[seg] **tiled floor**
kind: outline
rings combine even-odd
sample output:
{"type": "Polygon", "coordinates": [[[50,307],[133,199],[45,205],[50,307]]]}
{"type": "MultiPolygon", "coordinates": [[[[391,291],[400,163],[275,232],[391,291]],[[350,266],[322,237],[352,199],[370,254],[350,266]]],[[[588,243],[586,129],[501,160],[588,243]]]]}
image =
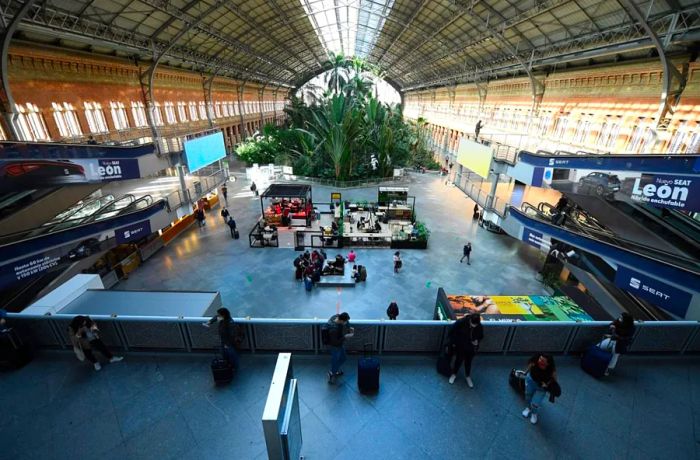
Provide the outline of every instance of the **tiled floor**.
{"type": "MultiPolygon", "coordinates": [[[[386,306],[395,299],[400,307],[400,319],[432,319],[438,286],[454,294],[520,295],[546,294],[543,287],[534,277],[542,262],[537,250],[506,235],[497,235],[477,226],[471,217],[474,202],[455,186],[445,186],[443,178],[430,174],[412,175],[409,185],[410,194],[416,196],[416,212],[419,220],[426,222],[431,231],[428,250],[402,250],[404,267],[400,275],[394,275],[392,268],[392,249],[358,249],[358,263],[367,266],[368,282],[347,289],[321,288],[306,293],[302,284],[294,280],[293,260],[297,254],[292,247],[253,249],[249,248],[247,236],[260,214],[260,203],[248,189],[248,183],[242,179],[229,185],[229,210],[233,212],[241,234],[241,240],[231,240],[228,227],[223,224],[218,207],[207,218],[208,225],[201,229],[193,227],[149,260],[126,280],[117,285],[116,289],[175,290],[219,290],[224,303],[237,317],[312,318],[326,318],[339,310],[347,310],[354,319],[373,319],[385,317],[386,306]],[[471,266],[459,263],[463,245],[471,240],[473,248],[471,266]]],[[[377,187],[342,190],[344,200],[376,200],[377,187]]],[[[313,186],[314,202],[330,202],[331,188],[313,186]]],[[[332,257],[336,254],[329,250],[328,255],[332,257]]]]}
{"type": "MultiPolygon", "coordinates": [[[[523,399],[506,384],[510,367],[522,367],[525,357],[479,355],[474,363],[475,390],[469,390],[461,376],[453,386],[435,372],[433,357],[382,357],[381,388],[376,396],[363,396],[357,392],[354,356],[345,365],[346,374],[337,385],[330,386],[324,378],[329,356],[294,356],[294,371],[299,383],[304,458],[311,460],[353,459],[547,459],[551,458],[614,459],[700,459],[700,358],[622,357],[617,374],[601,382],[581,372],[575,357],[557,357],[558,371],[564,395],[553,404],[545,403],[537,427],[522,418],[523,399]]],[[[107,365],[98,374],[66,353],[45,353],[24,369],[0,377],[0,459],[31,459],[242,459],[267,458],[260,421],[276,356],[266,355],[242,356],[242,368],[232,384],[215,388],[208,370],[209,355],[128,355],[122,363],[107,365]]]]}

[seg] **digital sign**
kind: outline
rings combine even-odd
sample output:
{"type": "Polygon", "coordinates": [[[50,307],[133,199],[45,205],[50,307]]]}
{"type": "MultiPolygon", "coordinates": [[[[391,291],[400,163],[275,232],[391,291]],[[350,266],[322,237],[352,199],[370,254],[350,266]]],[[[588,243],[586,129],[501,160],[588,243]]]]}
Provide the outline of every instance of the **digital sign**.
{"type": "Polygon", "coordinates": [[[226,156],[224,140],[222,131],[217,131],[219,132],[185,141],[184,147],[187,165],[190,173],[202,168],[226,156]]]}

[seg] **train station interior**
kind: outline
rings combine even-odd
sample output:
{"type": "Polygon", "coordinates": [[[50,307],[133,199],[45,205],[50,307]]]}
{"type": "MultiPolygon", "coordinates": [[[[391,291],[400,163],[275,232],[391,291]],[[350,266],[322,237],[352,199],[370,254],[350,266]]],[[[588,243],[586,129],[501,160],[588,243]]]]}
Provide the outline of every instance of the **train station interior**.
{"type": "Polygon", "coordinates": [[[8,0],[0,10],[0,409],[0,459],[70,458],[161,459],[414,459],[528,458],[700,459],[700,4],[678,0],[200,0],[8,0]]]}

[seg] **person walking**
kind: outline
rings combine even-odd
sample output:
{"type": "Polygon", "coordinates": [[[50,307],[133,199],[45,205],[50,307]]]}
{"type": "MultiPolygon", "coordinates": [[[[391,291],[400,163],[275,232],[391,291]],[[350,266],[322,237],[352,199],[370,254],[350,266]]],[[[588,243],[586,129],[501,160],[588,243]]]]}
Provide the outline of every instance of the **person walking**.
{"type": "Polygon", "coordinates": [[[258,194],[259,196],[258,192],[257,187],[254,181],[251,184],[250,189],[254,194],[257,198],[258,194]]]}
{"type": "Polygon", "coordinates": [[[479,119],[475,127],[475,140],[478,140],[480,133],[481,130],[483,126],[481,119],[480,121],[479,119]]]}
{"type": "Polygon", "coordinates": [[[229,216],[227,223],[230,229],[231,237],[235,239],[235,235],[237,227],[234,219],[233,216],[229,216]]]}
{"type": "Polygon", "coordinates": [[[399,308],[395,300],[392,300],[392,301],[389,305],[386,312],[390,320],[396,320],[399,314],[399,308]]]}
{"type": "Polygon", "coordinates": [[[473,218],[474,220],[478,220],[480,217],[480,213],[478,204],[475,204],[474,209],[473,218]]]}
{"type": "Polygon", "coordinates": [[[237,350],[241,345],[243,340],[242,330],[235,323],[230,312],[227,308],[222,307],[217,310],[217,315],[211,318],[208,322],[203,324],[206,327],[210,327],[212,324],[217,323],[219,337],[221,342],[221,350],[223,357],[227,360],[234,370],[238,370],[239,366],[239,356],[237,350]]]}
{"type": "Polygon", "coordinates": [[[532,424],[538,423],[538,412],[544,398],[549,389],[556,384],[556,369],[553,356],[545,354],[535,354],[528,362],[527,374],[525,378],[525,397],[527,405],[522,412],[522,416],[529,419],[532,424]]]}
{"type": "Polygon", "coordinates": [[[399,271],[402,267],[402,262],[399,250],[394,253],[393,259],[394,269],[394,273],[399,273],[399,271]]]}
{"type": "Polygon", "coordinates": [[[220,213],[225,223],[226,222],[227,222],[230,215],[230,214],[227,208],[225,207],[223,207],[220,213]]]}
{"type": "Polygon", "coordinates": [[[471,244],[469,241],[463,248],[463,255],[461,259],[460,258],[460,262],[461,264],[466,256],[466,258],[469,266],[470,264],[470,256],[472,249],[471,244]]]}
{"type": "Polygon", "coordinates": [[[626,353],[634,335],[635,329],[634,319],[631,314],[623,312],[620,317],[610,324],[610,331],[599,344],[598,347],[613,354],[605,373],[607,377],[616,366],[620,355],[626,353]]]}
{"type": "Polygon", "coordinates": [[[469,388],[473,388],[474,386],[471,376],[471,368],[473,359],[477,352],[480,343],[483,338],[483,327],[481,323],[481,317],[479,313],[465,316],[456,321],[452,326],[449,333],[448,341],[450,354],[455,356],[454,364],[452,369],[452,373],[449,379],[449,383],[453,384],[456,378],[462,363],[464,363],[465,375],[466,382],[469,388]]]}
{"type": "Polygon", "coordinates": [[[324,342],[330,347],[331,357],[331,368],[328,372],[328,382],[331,384],[335,383],[337,377],[343,375],[342,366],[346,359],[346,354],[344,346],[345,339],[353,337],[354,333],[354,328],[349,325],[350,317],[346,311],[337,315],[331,316],[322,331],[322,335],[326,335],[324,342]]]}
{"type": "Polygon", "coordinates": [[[200,228],[204,226],[205,224],[205,214],[203,209],[202,208],[198,208],[195,212],[195,217],[197,221],[200,228]]]}
{"type": "Polygon", "coordinates": [[[80,360],[87,359],[93,366],[96,371],[101,370],[101,364],[94,355],[93,350],[100,352],[111,363],[120,362],[124,358],[120,356],[114,356],[100,339],[100,332],[95,322],[89,316],[77,315],[70,323],[68,329],[70,340],[76,354],[80,360]]]}
{"type": "Polygon", "coordinates": [[[224,202],[227,204],[228,204],[227,199],[227,194],[228,190],[226,185],[224,184],[223,184],[220,189],[222,194],[224,198],[224,202]]]}

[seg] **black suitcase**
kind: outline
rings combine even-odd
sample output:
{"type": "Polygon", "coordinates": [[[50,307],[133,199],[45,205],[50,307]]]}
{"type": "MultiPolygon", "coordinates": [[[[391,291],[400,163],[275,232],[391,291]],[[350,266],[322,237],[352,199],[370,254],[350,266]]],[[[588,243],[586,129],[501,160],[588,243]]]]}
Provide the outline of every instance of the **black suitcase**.
{"type": "Polygon", "coordinates": [[[519,394],[524,396],[525,392],[525,382],[526,372],[521,370],[511,369],[509,377],[509,382],[510,386],[516,390],[519,394]]]}
{"type": "Polygon", "coordinates": [[[213,377],[216,384],[220,384],[229,383],[233,380],[234,370],[230,363],[226,360],[221,358],[214,358],[211,364],[211,368],[213,377]]]}
{"type": "Polygon", "coordinates": [[[375,392],[379,391],[380,362],[377,358],[368,356],[367,349],[372,344],[365,344],[363,356],[358,361],[358,371],[357,375],[358,381],[358,387],[361,393],[375,392]]]}
{"type": "Polygon", "coordinates": [[[0,369],[7,370],[13,370],[21,368],[30,362],[33,358],[33,351],[29,344],[23,341],[19,334],[14,329],[10,328],[0,332],[0,369]]]}
{"type": "Polygon", "coordinates": [[[437,372],[443,375],[448,377],[452,375],[452,356],[444,352],[440,354],[437,363],[437,372]]]}
{"type": "Polygon", "coordinates": [[[239,232],[236,228],[234,231],[234,239],[239,239],[240,235],[239,236],[239,232]]]}
{"type": "Polygon", "coordinates": [[[583,355],[581,361],[581,368],[590,375],[596,378],[600,378],[604,377],[608,366],[612,358],[612,353],[602,349],[595,345],[589,348],[583,355]]]}

